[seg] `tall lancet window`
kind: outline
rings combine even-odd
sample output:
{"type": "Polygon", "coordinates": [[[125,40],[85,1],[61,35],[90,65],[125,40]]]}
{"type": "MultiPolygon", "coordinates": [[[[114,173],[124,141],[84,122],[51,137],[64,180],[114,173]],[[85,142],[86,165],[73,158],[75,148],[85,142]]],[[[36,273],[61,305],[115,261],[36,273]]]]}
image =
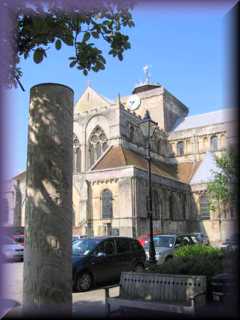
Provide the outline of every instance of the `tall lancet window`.
{"type": "Polygon", "coordinates": [[[210,143],[211,151],[214,152],[218,150],[218,138],[215,134],[214,136],[211,136],[210,141],[210,143]]]}
{"type": "Polygon", "coordinates": [[[113,213],[112,210],[112,202],[113,198],[112,197],[112,192],[110,190],[106,189],[102,192],[101,196],[102,206],[102,217],[103,219],[107,219],[112,218],[113,213]]]}
{"type": "Polygon", "coordinates": [[[81,153],[80,144],[78,139],[75,134],[73,140],[73,172],[76,174],[81,172],[81,153]]]}
{"type": "Polygon", "coordinates": [[[100,126],[97,126],[92,132],[89,139],[89,164],[90,168],[102,154],[107,148],[108,146],[107,139],[106,135],[103,130],[100,126]]]}

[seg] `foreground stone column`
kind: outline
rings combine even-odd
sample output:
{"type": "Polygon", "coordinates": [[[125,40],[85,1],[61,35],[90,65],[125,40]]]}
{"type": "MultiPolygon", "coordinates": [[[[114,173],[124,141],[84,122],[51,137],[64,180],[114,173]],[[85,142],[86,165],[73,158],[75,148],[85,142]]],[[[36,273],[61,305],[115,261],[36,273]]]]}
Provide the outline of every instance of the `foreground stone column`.
{"type": "Polygon", "coordinates": [[[30,99],[27,167],[26,194],[25,250],[24,257],[23,312],[28,313],[47,313],[52,312],[61,315],[70,315],[72,305],[72,274],[71,251],[72,225],[72,152],[73,130],[73,91],[68,87],[58,84],[47,83],[37,85],[31,88],[30,99]]]}

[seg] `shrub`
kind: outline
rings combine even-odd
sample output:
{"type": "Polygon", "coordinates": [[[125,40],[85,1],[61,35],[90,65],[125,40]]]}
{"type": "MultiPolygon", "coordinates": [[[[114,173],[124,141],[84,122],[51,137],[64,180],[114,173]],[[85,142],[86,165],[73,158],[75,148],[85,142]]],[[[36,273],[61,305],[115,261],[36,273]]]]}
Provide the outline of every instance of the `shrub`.
{"type": "Polygon", "coordinates": [[[222,249],[212,247],[201,244],[196,244],[194,245],[189,245],[178,248],[175,252],[175,255],[178,256],[196,256],[210,254],[213,256],[214,255],[219,255],[223,256],[223,254],[224,254],[222,249]]]}

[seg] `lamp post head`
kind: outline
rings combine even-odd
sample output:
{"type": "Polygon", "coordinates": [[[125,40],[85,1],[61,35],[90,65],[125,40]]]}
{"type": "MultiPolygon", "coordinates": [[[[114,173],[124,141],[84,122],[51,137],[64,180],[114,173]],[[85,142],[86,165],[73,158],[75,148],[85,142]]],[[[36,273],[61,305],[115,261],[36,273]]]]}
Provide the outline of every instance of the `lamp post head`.
{"type": "Polygon", "coordinates": [[[150,116],[150,114],[148,110],[146,110],[143,120],[140,123],[140,127],[142,131],[145,138],[151,138],[154,132],[156,127],[157,127],[157,123],[152,120],[150,116]]]}

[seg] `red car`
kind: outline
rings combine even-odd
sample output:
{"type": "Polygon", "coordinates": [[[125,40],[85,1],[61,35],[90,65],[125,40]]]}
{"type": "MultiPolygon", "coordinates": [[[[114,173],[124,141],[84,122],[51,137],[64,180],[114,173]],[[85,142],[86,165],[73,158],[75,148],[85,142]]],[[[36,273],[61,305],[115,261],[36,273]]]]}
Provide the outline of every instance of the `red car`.
{"type": "Polygon", "coordinates": [[[24,246],[24,235],[22,234],[16,234],[12,236],[13,240],[18,243],[24,246]]]}
{"type": "MultiPolygon", "coordinates": [[[[150,233],[145,233],[147,234],[144,234],[138,237],[137,239],[142,246],[144,246],[145,242],[148,242],[150,237],[150,233]]],[[[153,232],[153,235],[158,235],[160,234],[159,230],[158,232],[153,232]]]]}

